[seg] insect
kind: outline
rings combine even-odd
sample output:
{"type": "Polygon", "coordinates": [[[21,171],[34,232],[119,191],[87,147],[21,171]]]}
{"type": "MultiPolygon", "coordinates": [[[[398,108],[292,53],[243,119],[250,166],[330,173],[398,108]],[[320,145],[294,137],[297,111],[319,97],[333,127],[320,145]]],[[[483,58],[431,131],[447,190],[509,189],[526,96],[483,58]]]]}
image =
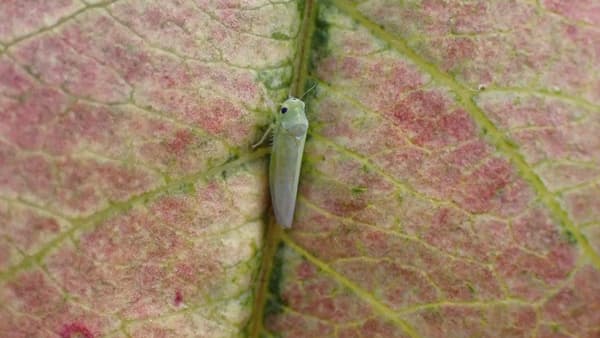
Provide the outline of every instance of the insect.
{"type": "Polygon", "coordinates": [[[308,121],[305,114],[305,104],[301,99],[317,85],[311,88],[300,98],[290,97],[282,103],[279,111],[275,119],[275,123],[271,124],[261,139],[253,148],[263,143],[268,134],[273,130],[273,141],[269,167],[269,184],[272,204],[276,221],[285,228],[291,228],[294,215],[303,152],[308,128],[308,121]]]}

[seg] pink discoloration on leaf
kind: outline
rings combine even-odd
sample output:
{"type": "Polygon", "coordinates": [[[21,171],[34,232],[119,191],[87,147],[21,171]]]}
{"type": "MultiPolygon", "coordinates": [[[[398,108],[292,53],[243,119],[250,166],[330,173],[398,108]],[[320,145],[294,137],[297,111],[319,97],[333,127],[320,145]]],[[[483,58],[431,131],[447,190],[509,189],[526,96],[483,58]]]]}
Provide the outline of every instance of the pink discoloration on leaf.
{"type": "Polygon", "coordinates": [[[478,265],[471,262],[449,262],[436,269],[432,269],[429,273],[431,279],[442,291],[446,299],[451,301],[490,300],[501,298],[503,294],[501,290],[501,285],[490,268],[478,265]]]}
{"type": "Polygon", "coordinates": [[[587,223],[597,221],[600,217],[600,188],[598,184],[592,184],[592,185],[568,192],[563,195],[565,195],[566,209],[572,214],[575,221],[579,223],[587,223]]]}
{"type": "Polygon", "coordinates": [[[590,165],[575,163],[554,163],[551,162],[542,164],[538,170],[547,187],[553,191],[556,191],[579,185],[587,184],[597,180],[600,174],[594,166],[590,165]]]}
{"type": "Polygon", "coordinates": [[[531,191],[520,178],[516,178],[516,174],[510,166],[505,160],[496,158],[485,162],[484,164],[469,175],[463,175],[462,187],[455,194],[457,201],[467,210],[476,213],[483,213],[487,212],[504,216],[514,215],[524,210],[527,205],[527,201],[531,199],[531,191]]]}
{"type": "Polygon", "coordinates": [[[57,307],[62,302],[60,291],[52,285],[50,279],[42,272],[37,270],[22,275],[16,280],[4,287],[2,291],[2,298],[11,304],[16,309],[34,315],[47,315],[57,307]]]}
{"type": "Polygon", "coordinates": [[[569,332],[583,336],[587,336],[588,333],[591,338],[597,331],[596,325],[600,320],[600,292],[597,281],[599,277],[598,271],[590,266],[586,266],[577,272],[571,285],[565,287],[547,301],[543,309],[545,316],[561,325],[569,332]]]}
{"type": "Polygon", "coordinates": [[[213,41],[197,38],[193,32],[198,32],[201,38],[200,25],[210,23],[210,19],[192,4],[184,1],[174,1],[166,3],[151,3],[146,5],[138,0],[124,3],[117,3],[111,6],[111,12],[121,21],[142,37],[152,43],[183,56],[208,60],[218,58],[218,49],[213,41]]]}
{"type": "Polygon", "coordinates": [[[19,59],[22,65],[28,69],[32,75],[38,77],[45,83],[65,89],[68,93],[77,97],[86,98],[103,102],[124,102],[129,95],[130,89],[126,82],[122,79],[111,69],[90,58],[84,57],[59,38],[47,35],[23,44],[15,52],[15,57],[19,59]]]}
{"type": "Polygon", "coordinates": [[[31,79],[28,76],[25,71],[12,62],[6,57],[2,57],[0,60],[0,93],[9,96],[14,96],[21,95],[31,88],[33,84],[31,79]]]}
{"type": "Polygon", "coordinates": [[[511,294],[529,300],[536,300],[543,296],[546,287],[555,285],[565,279],[572,270],[575,259],[576,252],[567,243],[563,243],[545,255],[536,255],[519,248],[511,248],[502,253],[497,262],[497,269],[504,280],[511,294]]]}
{"type": "MultiPolygon", "coordinates": [[[[294,43],[270,38],[275,32],[294,37],[298,21],[283,25],[264,22],[261,28],[254,27],[256,14],[248,14],[239,6],[233,6],[226,17],[234,19],[232,28],[223,27],[209,6],[176,0],[164,3],[129,1],[111,3],[58,1],[53,3],[4,1],[0,6],[0,214],[0,336],[18,337],[191,336],[213,337],[239,334],[249,315],[247,296],[252,287],[262,223],[258,221],[266,206],[264,167],[247,154],[222,172],[218,169],[251,140],[261,111],[276,109],[256,76],[262,67],[278,67],[292,59],[294,43]],[[189,314],[173,314],[184,305],[196,308],[189,314]],[[213,33],[222,35],[224,41],[211,40],[213,33]]],[[[261,4],[259,12],[270,18],[298,15],[293,4],[261,4]]]]}
{"type": "Polygon", "coordinates": [[[411,316],[411,321],[415,322],[418,328],[428,337],[445,337],[448,332],[455,334],[459,333],[470,336],[494,336],[498,334],[504,337],[521,337],[530,335],[534,330],[535,326],[536,316],[535,311],[530,307],[515,305],[504,306],[500,305],[478,308],[461,307],[460,305],[454,306],[449,305],[436,310],[424,310],[411,316]],[[480,318],[497,319],[489,322],[482,322],[480,318]]]}
{"type": "Polygon", "coordinates": [[[600,5],[592,0],[582,0],[571,3],[565,3],[555,0],[546,0],[542,2],[547,8],[571,19],[580,20],[592,24],[598,23],[600,19],[600,5]]]}
{"type": "Polygon", "coordinates": [[[529,211],[513,220],[511,226],[512,236],[517,244],[536,253],[545,254],[550,250],[565,244],[565,237],[559,233],[559,230],[548,215],[540,210],[534,209],[529,211]]]}
{"type": "Polygon", "coordinates": [[[11,243],[20,250],[30,254],[39,250],[42,245],[58,235],[59,231],[64,227],[58,219],[42,214],[38,213],[31,209],[14,207],[14,205],[0,203],[0,217],[6,225],[0,229],[0,233],[8,239],[10,239],[11,243]]]}
{"type": "MultiPolygon", "coordinates": [[[[360,257],[350,257],[345,261],[335,264],[337,269],[353,280],[357,280],[362,287],[385,298],[386,302],[396,309],[408,304],[432,302],[440,297],[435,287],[428,278],[426,273],[421,272],[412,266],[421,263],[432,263],[436,259],[432,252],[413,242],[405,240],[401,241],[391,241],[392,245],[386,248],[376,247],[368,248],[371,255],[382,256],[381,260],[370,260],[362,261],[360,257]],[[405,253],[415,259],[404,264],[400,262],[385,262],[386,255],[405,253]],[[380,284],[381,279],[386,279],[387,272],[396,276],[402,276],[402,281],[392,285],[380,284]],[[403,244],[405,248],[397,248],[398,244],[403,244]]],[[[383,238],[390,243],[390,238],[383,238]]],[[[334,241],[340,241],[336,237],[334,241]]]]}
{"type": "Polygon", "coordinates": [[[25,97],[23,101],[11,101],[2,106],[2,110],[3,123],[2,132],[9,141],[26,150],[32,150],[40,147],[43,142],[41,136],[42,126],[54,119],[56,114],[65,110],[68,106],[68,99],[65,95],[54,89],[48,88],[32,88],[25,97]]]}
{"type": "Polygon", "coordinates": [[[54,164],[59,173],[56,179],[60,188],[56,189],[56,195],[51,196],[49,191],[44,198],[53,207],[63,208],[71,213],[80,213],[87,214],[105,205],[110,201],[122,201],[132,196],[140,193],[156,185],[154,174],[147,171],[107,162],[97,162],[91,159],[85,159],[79,160],[72,159],[60,161],[54,164]]]}
{"type": "Polygon", "coordinates": [[[179,306],[183,303],[184,297],[183,299],[183,294],[180,290],[176,290],[174,298],[174,304],[175,306],[179,306]]]}
{"type": "Polygon", "coordinates": [[[183,296],[193,299],[215,287],[226,270],[218,261],[207,259],[197,256],[196,252],[203,252],[204,257],[218,257],[225,254],[225,250],[214,243],[202,241],[200,233],[187,228],[197,215],[192,206],[200,202],[196,198],[192,204],[185,198],[165,197],[154,202],[147,208],[136,208],[131,212],[99,226],[92,231],[82,235],[78,249],[70,248],[58,252],[48,259],[48,268],[63,288],[72,294],[77,295],[79,302],[109,312],[116,311],[127,318],[144,318],[161,315],[170,309],[171,303],[177,305],[183,303],[183,296]],[[165,267],[166,262],[183,260],[174,266],[165,267]],[[130,250],[131,243],[135,243],[137,250],[130,250]],[[196,238],[198,245],[191,243],[190,238],[196,238]],[[182,238],[182,232],[193,232],[182,238]]]}
{"type": "MultiPolygon", "coordinates": [[[[453,65],[450,70],[474,89],[480,84],[496,83],[502,86],[526,86],[540,74],[547,75],[547,79],[553,80],[543,82],[538,86],[549,88],[557,86],[572,93],[580,91],[585,96],[597,98],[597,94],[589,90],[589,84],[598,83],[589,72],[583,74],[575,64],[595,64],[593,55],[573,53],[572,45],[559,43],[557,52],[557,37],[566,38],[559,33],[563,27],[569,26],[563,18],[547,13],[540,15],[539,10],[534,3],[509,1],[462,3],[458,2],[444,3],[430,1],[421,5],[389,3],[385,6],[371,2],[365,4],[360,7],[368,16],[394,33],[407,39],[415,49],[428,59],[439,65],[453,65]],[[457,47],[462,41],[473,45],[472,53],[452,53],[463,48],[457,47]],[[561,76],[568,65],[577,71],[566,76],[561,76]],[[566,61],[577,57],[577,62],[566,61]],[[553,66],[548,67],[548,62],[553,62],[553,66]]],[[[556,1],[549,1],[546,5],[551,8],[556,7],[561,14],[568,12],[571,17],[586,21],[593,17],[595,9],[589,0],[566,5],[556,1]]],[[[597,32],[590,32],[589,36],[597,36],[597,32]]]]}
{"type": "MultiPolygon", "coordinates": [[[[318,78],[327,84],[309,104],[314,110],[314,137],[309,140],[295,228],[290,239],[344,278],[344,282],[369,294],[367,302],[386,307],[377,316],[389,318],[403,317],[415,336],[440,337],[485,336],[553,336],[547,322],[558,322],[543,309],[558,289],[572,288],[581,269],[597,270],[579,265],[589,257],[597,264],[595,231],[586,231],[591,248],[577,241],[578,225],[598,223],[596,181],[598,176],[597,95],[591,94],[598,65],[592,46],[598,35],[590,26],[572,24],[570,28],[556,16],[540,13],[531,2],[416,2],[368,1],[356,5],[357,15],[335,5],[321,7],[319,18],[330,23],[327,55],[316,64],[318,78]],[[370,21],[370,36],[361,31],[364,20],[370,21]],[[342,47],[339,41],[352,41],[342,47]]],[[[266,325],[281,332],[284,328],[269,323],[297,323],[298,312],[321,319],[337,309],[330,289],[306,290],[291,278],[315,279],[304,264],[285,277],[286,306],[296,311],[280,313],[266,325]],[[312,308],[304,306],[306,297],[319,297],[312,308]]],[[[553,332],[588,336],[597,330],[586,317],[582,328],[560,324],[553,332]]],[[[359,336],[359,326],[376,328],[366,322],[349,326],[338,321],[345,336],[359,336]]],[[[569,319],[574,317],[564,307],[554,306],[551,310],[569,319]]],[[[329,277],[328,271],[317,271],[316,276],[329,277]]],[[[582,279],[590,283],[594,278],[587,274],[582,279]]],[[[328,286],[339,279],[330,275],[328,286]]],[[[384,329],[386,336],[401,336],[384,329]]],[[[581,300],[577,307],[592,304],[581,300]]],[[[583,4],[563,5],[572,9],[583,4]]]]}
{"type": "MultiPolygon", "coordinates": [[[[318,335],[334,330],[332,326],[354,326],[357,322],[362,324],[373,315],[369,306],[362,303],[348,290],[326,277],[320,275],[318,269],[294,255],[289,257],[290,269],[286,268],[285,287],[282,292],[283,301],[287,303],[291,311],[285,316],[271,316],[266,318],[266,324],[271,328],[303,336],[306,331],[319,330],[314,333],[318,335]],[[304,273],[307,270],[315,271],[308,274],[304,273]],[[302,314],[311,314],[306,317],[302,314]]],[[[377,319],[371,319],[374,323],[369,324],[374,327],[383,324],[377,319]]],[[[392,332],[397,329],[391,325],[392,332]]]]}
{"type": "Polygon", "coordinates": [[[183,93],[179,91],[175,92],[167,91],[163,89],[157,89],[149,93],[148,100],[156,105],[155,108],[163,111],[167,111],[175,115],[178,119],[189,122],[193,126],[198,127],[212,135],[225,137],[228,141],[239,142],[246,140],[249,136],[250,132],[250,127],[239,122],[250,118],[249,113],[246,109],[223,98],[206,95],[201,99],[189,97],[189,94],[183,93]]]}
{"type": "Polygon", "coordinates": [[[376,318],[369,318],[362,322],[339,329],[337,337],[345,337],[356,338],[365,336],[384,337],[396,337],[403,338],[408,337],[402,330],[392,323],[376,318]]]}
{"type": "Polygon", "coordinates": [[[298,314],[292,313],[284,317],[268,317],[266,320],[266,325],[272,330],[283,332],[291,336],[302,336],[307,335],[311,336],[326,335],[332,335],[334,332],[334,328],[326,322],[304,316],[298,314]]]}
{"type": "MultiPolygon", "coordinates": [[[[420,87],[426,80],[411,65],[402,60],[398,60],[385,54],[381,60],[376,60],[340,55],[322,61],[322,65],[319,66],[320,74],[325,81],[335,81],[343,89],[350,90],[354,97],[367,107],[375,108],[382,114],[386,115],[390,109],[393,109],[392,104],[398,100],[405,92],[420,87]],[[359,82],[361,87],[356,87],[359,82]]],[[[349,96],[347,92],[342,94],[349,96]]]]}
{"type": "Polygon", "coordinates": [[[187,130],[183,130],[176,133],[173,140],[167,144],[167,149],[171,152],[175,153],[175,155],[181,155],[186,149],[193,140],[193,134],[187,130]]]}
{"type": "Polygon", "coordinates": [[[46,1],[40,0],[31,1],[25,5],[20,0],[8,0],[0,3],[0,42],[7,43],[33,33],[38,30],[56,23],[63,17],[66,17],[82,7],[82,3],[71,0],[61,0],[50,3],[46,1]]]}
{"type": "Polygon", "coordinates": [[[82,324],[76,323],[71,323],[73,324],[68,324],[64,326],[60,333],[61,338],[79,338],[77,337],[86,338],[93,338],[94,336],[87,327],[82,324]]]}
{"type": "Polygon", "coordinates": [[[15,315],[5,308],[1,308],[0,311],[0,315],[3,318],[11,318],[11,321],[6,320],[0,321],[0,332],[4,335],[19,338],[25,338],[43,334],[50,336],[56,335],[56,333],[51,332],[42,324],[40,320],[32,318],[31,316],[23,315],[15,315]]]}
{"type": "Polygon", "coordinates": [[[254,280],[262,236],[262,221],[267,201],[266,167],[251,162],[246,148],[265,119],[264,112],[273,111],[290,78],[286,74],[295,56],[301,17],[294,2],[234,1],[155,1],[9,2],[0,3],[0,318],[0,337],[209,337],[242,335],[255,300],[255,282],[268,283],[261,334],[289,336],[386,337],[598,337],[598,291],[600,126],[598,6],[592,1],[390,1],[386,0],[317,2],[319,19],[310,57],[311,77],[321,82],[306,104],[311,128],[306,150],[294,228],[286,234],[268,282],[254,280]]]}
{"type": "MultiPolygon", "coordinates": [[[[299,235],[297,240],[304,246],[316,252],[323,252],[323,255],[319,255],[321,259],[328,261],[338,258],[350,258],[360,255],[360,248],[356,241],[358,238],[356,237],[357,233],[356,232],[352,233],[352,229],[344,229],[347,233],[347,235],[343,237],[337,236],[334,234],[328,234],[317,237],[318,236],[305,236],[299,235]],[[323,250],[328,247],[328,250],[323,250]]],[[[341,227],[340,223],[335,222],[331,227],[341,227]]]]}

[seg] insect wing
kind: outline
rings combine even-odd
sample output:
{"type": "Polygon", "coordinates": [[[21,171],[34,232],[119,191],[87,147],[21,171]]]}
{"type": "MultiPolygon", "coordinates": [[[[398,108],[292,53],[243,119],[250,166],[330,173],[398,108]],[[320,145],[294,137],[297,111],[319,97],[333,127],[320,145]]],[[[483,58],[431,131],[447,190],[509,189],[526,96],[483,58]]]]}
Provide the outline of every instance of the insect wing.
{"type": "Polygon", "coordinates": [[[297,190],[304,147],[306,136],[306,131],[301,135],[296,136],[288,132],[282,128],[278,128],[275,132],[270,162],[270,190],[272,203],[275,216],[278,223],[286,228],[290,228],[292,224],[297,196],[297,190]]]}

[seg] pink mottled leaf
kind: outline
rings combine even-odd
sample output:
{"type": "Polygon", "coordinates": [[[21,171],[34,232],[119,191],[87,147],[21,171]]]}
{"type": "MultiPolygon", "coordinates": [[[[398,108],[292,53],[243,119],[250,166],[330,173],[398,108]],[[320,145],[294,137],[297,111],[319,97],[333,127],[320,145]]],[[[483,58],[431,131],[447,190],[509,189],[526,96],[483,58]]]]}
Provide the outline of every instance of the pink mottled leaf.
{"type": "Polygon", "coordinates": [[[248,146],[283,92],[288,79],[279,76],[280,86],[268,86],[259,78],[290,68],[293,40],[275,40],[270,35],[280,31],[292,37],[298,28],[298,21],[255,20],[282,15],[293,18],[297,11],[295,3],[234,4],[188,1],[115,1],[87,3],[75,1],[3,1],[0,5],[0,255],[0,337],[198,337],[235,336],[242,332],[252,311],[253,290],[263,232],[262,216],[267,204],[264,151],[250,154],[248,146]]]}
{"type": "Polygon", "coordinates": [[[0,2],[0,337],[596,337],[600,336],[600,8],[593,0],[563,1],[396,1],[382,0],[276,1],[128,0],[106,1],[6,1],[0,2]],[[267,149],[250,150],[290,89],[297,96],[310,81],[319,85],[306,99],[310,126],[293,229],[284,231],[272,222],[267,190],[267,149]]]}
{"type": "Polygon", "coordinates": [[[312,75],[319,83],[318,95],[310,102],[311,137],[308,143],[295,228],[282,236],[280,267],[270,276],[279,284],[269,292],[264,329],[271,336],[411,337],[597,337],[600,333],[600,241],[599,234],[600,122],[600,38],[598,6],[591,1],[562,2],[488,1],[332,1],[319,6],[312,75]]]}

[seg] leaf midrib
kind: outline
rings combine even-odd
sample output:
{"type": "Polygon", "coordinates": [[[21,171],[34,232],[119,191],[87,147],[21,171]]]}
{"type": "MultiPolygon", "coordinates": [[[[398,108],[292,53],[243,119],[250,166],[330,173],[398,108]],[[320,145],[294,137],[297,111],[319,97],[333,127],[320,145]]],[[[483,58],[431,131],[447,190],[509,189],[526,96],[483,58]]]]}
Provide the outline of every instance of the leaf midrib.
{"type": "MultiPolygon", "coordinates": [[[[269,285],[274,264],[274,260],[278,250],[278,246],[282,239],[283,232],[280,226],[274,220],[271,210],[269,210],[267,217],[263,248],[263,255],[262,259],[256,287],[252,315],[247,325],[248,336],[252,338],[258,338],[264,330],[264,311],[269,293],[269,285]]],[[[293,76],[290,88],[290,95],[297,97],[301,96],[308,78],[308,66],[310,58],[312,35],[315,29],[315,23],[317,12],[317,1],[309,0],[304,1],[304,10],[296,50],[293,68],[293,76]]]]}

